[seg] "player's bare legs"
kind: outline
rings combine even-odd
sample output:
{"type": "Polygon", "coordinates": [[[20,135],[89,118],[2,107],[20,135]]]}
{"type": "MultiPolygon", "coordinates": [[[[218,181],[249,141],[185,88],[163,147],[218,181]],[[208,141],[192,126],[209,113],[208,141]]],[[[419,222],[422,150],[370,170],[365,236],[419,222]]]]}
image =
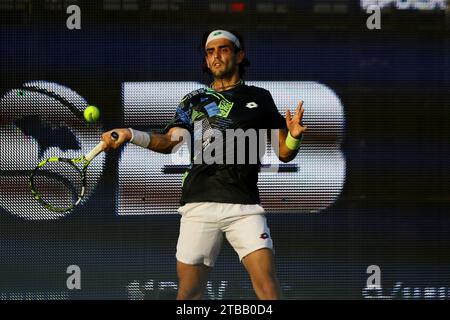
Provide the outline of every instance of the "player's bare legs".
{"type": "Polygon", "coordinates": [[[178,287],[177,300],[197,300],[202,298],[207,283],[207,279],[210,267],[208,267],[202,264],[195,265],[185,264],[179,261],[177,261],[178,287]]]}
{"type": "Polygon", "coordinates": [[[267,300],[276,300],[281,298],[281,290],[275,271],[274,259],[272,249],[264,248],[255,251],[249,254],[242,259],[242,261],[250,276],[252,284],[258,299],[267,300]]]}

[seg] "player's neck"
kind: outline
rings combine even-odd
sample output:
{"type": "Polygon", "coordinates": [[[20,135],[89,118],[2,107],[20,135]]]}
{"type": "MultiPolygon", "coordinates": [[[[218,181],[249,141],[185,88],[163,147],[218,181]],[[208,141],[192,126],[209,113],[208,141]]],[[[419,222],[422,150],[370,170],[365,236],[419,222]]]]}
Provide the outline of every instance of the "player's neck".
{"type": "Polygon", "coordinates": [[[219,78],[221,79],[216,78],[211,84],[211,86],[214,90],[219,91],[223,91],[231,89],[237,86],[242,83],[242,81],[239,76],[240,75],[234,75],[230,78],[226,79],[219,78]]]}

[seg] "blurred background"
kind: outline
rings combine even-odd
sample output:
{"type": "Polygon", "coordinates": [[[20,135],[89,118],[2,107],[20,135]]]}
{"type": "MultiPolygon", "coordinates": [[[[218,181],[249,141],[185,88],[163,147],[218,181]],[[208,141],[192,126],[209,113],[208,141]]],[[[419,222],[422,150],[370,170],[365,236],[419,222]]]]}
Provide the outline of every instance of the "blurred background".
{"type": "MultiPolygon", "coordinates": [[[[295,169],[260,175],[260,189],[276,251],[276,265],[285,299],[448,299],[450,295],[450,146],[448,142],[450,131],[450,9],[447,1],[429,0],[372,1],[368,0],[249,0],[245,1],[123,0],[86,1],[44,0],[0,0],[0,299],[173,299],[176,294],[175,252],[179,226],[178,203],[182,172],[179,165],[167,166],[174,159],[131,146],[95,159],[88,198],[71,213],[55,215],[36,205],[26,184],[31,169],[44,158],[88,151],[103,131],[126,125],[144,130],[160,130],[170,120],[181,97],[212,80],[202,73],[202,52],[199,47],[204,31],[223,28],[238,31],[244,36],[247,56],[251,63],[243,80],[270,90],[281,113],[305,99],[305,122],[311,130],[297,158],[291,164],[295,169]],[[18,125],[16,121],[30,115],[39,117],[53,128],[68,127],[79,144],[72,151],[64,147],[64,137],[44,148],[41,141],[18,125]],[[101,122],[94,124],[74,120],[69,105],[81,101],[98,106],[102,113],[101,122]],[[81,290],[69,290],[66,285],[69,265],[79,265],[81,272],[81,290]],[[380,266],[381,288],[367,288],[368,266],[380,266]],[[79,29],[68,29],[76,11],[66,11],[71,4],[80,9],[79,29]],[[379,10],[379,28],[369,28],[374,21],[379,10]],[[66,97],[66,105],[59,97],[66,97]]],[[[255,299],[249,278],[232,248],[225,242],[210,279],[205,299],[255,299]]],[[[52,131],[47,129],[44,137],[51,139],[52,131]]]]}

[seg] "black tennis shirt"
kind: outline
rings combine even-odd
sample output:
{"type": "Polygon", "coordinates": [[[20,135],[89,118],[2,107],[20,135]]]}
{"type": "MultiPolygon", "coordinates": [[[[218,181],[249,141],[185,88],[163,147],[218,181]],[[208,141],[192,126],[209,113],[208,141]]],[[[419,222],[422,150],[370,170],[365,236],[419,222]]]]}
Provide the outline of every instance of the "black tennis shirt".
{"type": "MultiPolygon", "coordinates": [[[[237,143],[234,144],[234,156],[233,161],[227,161],[225,153],[230,151],[230,139],[226,139],[227,129],[241,129],[245,132],[249,129],[254,129],[258,132],[262,129],[275,129],[286,128],[285,118],[280,114],[269,91],[255,86],[248,86],[242,80],[237,86],[229,90],[218,92],[211,88],[201,88],[186,95],[178,106],[174,117],[163,130],[165,134],[171,127],[181,127],[189,130],[191,137],[191,164],[183,177],[181,204],[192,202],[214,202],[244,204],[259,204],[260,200],[257,184],[259,170],[261,165],[260,160],[262,148],[257,148],[259,156],[255,155],[252,159],[249,154],[250,146],[250,139],[246,139],[245,150],[246,150],[244,163],[237,161],[237,143]],[[205,163],[204,158],[199,162],[197,157],[202,156],[208,147],[214,149],[211,144],[216,138],[209,138],[205,131],[209,129],[219,130],[223,135],[223,143],[222,162],[209,164],[205,163]],[[195,142],[200,140],[200,148],[195,149],[195,142]]],[[[258,146],[261,137],[257,135],[258,146]]],[[[270,139],[270,131],[265,130],[270,139]]],[[[211,154],[216,155],[215,150],[211,154]]]]}

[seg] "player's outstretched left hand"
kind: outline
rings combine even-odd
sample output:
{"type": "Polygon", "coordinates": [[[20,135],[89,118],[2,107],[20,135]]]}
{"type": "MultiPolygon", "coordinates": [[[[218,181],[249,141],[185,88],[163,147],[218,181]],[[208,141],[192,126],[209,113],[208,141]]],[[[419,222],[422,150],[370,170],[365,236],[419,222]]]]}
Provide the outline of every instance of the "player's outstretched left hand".
{"type": "Polygon", "coordinates": [[[304,113],[303,102],[304,101],[300,100],[296,109],[294,116],[292,117],[289,109],[287,109],[286,114],[286,124],[288,129],[290,133],[293,138],[299,139],[303,133],[307,130],[307,126],[304,126],[302,122],[303,114],[304,113]]]}

